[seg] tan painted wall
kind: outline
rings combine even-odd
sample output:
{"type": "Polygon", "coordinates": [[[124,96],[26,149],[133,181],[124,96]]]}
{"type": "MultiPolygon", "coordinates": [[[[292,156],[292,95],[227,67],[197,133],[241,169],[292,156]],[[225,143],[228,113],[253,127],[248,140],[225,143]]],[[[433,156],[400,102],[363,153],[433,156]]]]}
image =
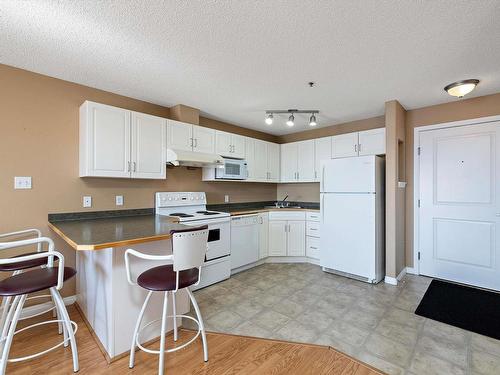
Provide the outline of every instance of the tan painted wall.
{"type": "Polygon", "coordinates": [[[385,240],[386,256],[386,275],[392,277],[396,277],[405,266],[404,228],[405,210],[404,189],[398,188],[398,183],[400,170],[399,165],[405,161],[399,159],[405,155],[400,155],[399,148],[403,146],[405,141],[405,110],[398,101],[393,100],[385,104],[386,144],[386,164],[385,169],[386,179],[385,190],[386,188],[385,201],[386,208],[385,227],[386,236],[385,240]]]}
{"type": "MultiPolygon", "coordinates": [[[[276,184],[243,183],[207,183],[201,181],[201,170],[167,169],[167,180],[139,180],[78,177],[78,147],[79,107],[84,100],[89,100],[165,117],[169,116],[169,109],[107,92],[6,66],[0,64],[0,115],[0,233],[31,227],[40,228],[44,233],[56,239],[56,244],[66,257],[68,266],[75,266],[75,252],[48,230],[46,223],[48,212],[60,212],[83,211],[81,203],[83,195],[91,195],[93,199],[93,210],[118,209],[114,204],[115,195],[124,195],[124,209],[154,207],[154,191],[207,191],[209,203],[223,203],[225,193],[235,202],[267,200],[274,200],[276,196],[276,184]],[[33,190],[13,190],[14,176],[33,176],[33,190]]],[[[200,122],[222,129],[248,135],[248,130],[200,118],[200,122]]],[[[64,291],[65,296],[74,294],[74,282],[69,282],[64,291]]]]}
{"type": "Polygon", "coordinates": [[[406,264],[411,267],[413,266],[413,240],[414,232],[413,228],[414,222],[413,217],[414,213],[413,206],[414,182],[413,176],[414,170],[413,166],[414,162],[413,151],[414,153],[414,128],[416,127],[441,123],[471,119],[489,116],[500,115],[500,93],[468,99],[458,99],[454,102],[407,111],[405,120],[406,124],[406,173],[408,185],[406,191],[406,264]]]}
{"type": "Polygon", "coordinates": [[[319,183],[289,183],[287,184],[277,184],[277,195],[276,199],[281,200],[287,195],[289,195],[287,200],[292,201],[315,202],[320,202],[320,190],[319,183]]]}

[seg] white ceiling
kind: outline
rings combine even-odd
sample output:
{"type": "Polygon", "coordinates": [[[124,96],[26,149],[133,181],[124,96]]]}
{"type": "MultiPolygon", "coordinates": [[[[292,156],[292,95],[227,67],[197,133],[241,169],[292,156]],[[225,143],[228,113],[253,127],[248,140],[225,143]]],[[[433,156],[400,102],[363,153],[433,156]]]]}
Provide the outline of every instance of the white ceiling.
{"type": "Polygon", "coordinates": [[[448,96],[442,89],[446,84],[460,79],[477,78],[482,82],[469,97],[500,92],[500,0],[436,0],[420,1],[356,0],[318,1],[291,0],[275,1],[268,0],[128,1],[22,1],[1,0],[0,5],[0,63],[6,64],[167,106],[181,103],[199,108],[205,116],[278,135],[305,130],[307,126],[305,116],[292,128],[286,127],[284,117],[268,127],[264,122],[264,109],[320,109],[319,127],[383,114],[385,100],[397,99],[408,109],[457,100],[448,96]],[[307,81],[317,81],[317,88],[308,88],[307,81]]]}

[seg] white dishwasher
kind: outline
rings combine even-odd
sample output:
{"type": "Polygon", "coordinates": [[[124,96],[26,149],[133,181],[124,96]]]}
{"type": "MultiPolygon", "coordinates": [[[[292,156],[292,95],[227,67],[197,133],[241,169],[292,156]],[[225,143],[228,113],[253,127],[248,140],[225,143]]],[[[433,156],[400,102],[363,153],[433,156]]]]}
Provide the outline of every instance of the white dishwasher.
{"type": "Polygon", "coordinates": [[[231,261],[231,270],[259,261],[259,231],[258,214],[252,214],[250,215],[246,215],[236,216],[231,218],[231,253],[230,257],[231,261]]]}

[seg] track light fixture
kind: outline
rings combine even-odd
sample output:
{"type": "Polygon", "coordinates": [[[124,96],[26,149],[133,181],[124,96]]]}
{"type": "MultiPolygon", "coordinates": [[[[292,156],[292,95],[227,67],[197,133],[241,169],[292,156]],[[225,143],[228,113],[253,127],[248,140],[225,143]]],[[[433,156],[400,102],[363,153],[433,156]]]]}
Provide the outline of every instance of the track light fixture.
{"type": "Polygon", "coordinates": [[[286,122],[286,126],[293,127],[295,123],[295,118],[294,114],[298,113],[301,114],[310,114],[309,121],[309,126],[313,127],[317,125],[316,114],[318,114],[320,110],[307,110],[290,109],[286,110],[267,110],[266,113],[265,123],[268,125],[272,125],[273,121],[273,114],[289,114],[288,120],[286,122]]]}

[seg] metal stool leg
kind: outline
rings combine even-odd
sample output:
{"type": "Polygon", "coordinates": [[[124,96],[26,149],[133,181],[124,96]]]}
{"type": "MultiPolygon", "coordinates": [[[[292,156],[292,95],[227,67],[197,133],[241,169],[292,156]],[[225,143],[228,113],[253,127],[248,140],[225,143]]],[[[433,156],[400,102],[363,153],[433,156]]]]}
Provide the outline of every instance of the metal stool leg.
{"type": "Polygon", "coordinates": [[[54,301],[57,303],[59,312],[63,321],[65,329],[69,337],[71,347],[73,362],[73,371],[78,373],[79,368],[78,353],[77,348],[76,341],[72,324],[62,298],[60,295],[58,290],[54,287],[49,289],[54,301]]]}
{"type": "Polygon", "coordinates": [[[168,300],[168,292],[164,292],[164,299],[162,316],[161,327],[160,345],[159,352],[159,370],[158,374],[163,375],[164,373],[164,368],[165,346],[165,338],[167,318],[168,300]]]}
{"type": "Polygon", "coordinates": [[[6,339],[4,344],[0,361],[0,375],[4,375],[6,372],[7,362],[9,353],[16,327],[18,321],[25,301],[27,297],[25,294],[20,296],[16,296],[12,304],[7,318],[8,322],[5,326],[9,326],[7,336],[2,335],[2,339],[6,339]],[[15,312],[10,313],[15,310],[15,312]]]}
{"type": "Polygon", "coordinates": [[[174,341],[177,341],[178,339],[178,330],[177,323],[176,304],[176,294],[174,291],[170,293],[172,293],[173,309],[173,321],[174,337],[174,341]]]}
{"type": "Polygon", "coordinates": [[[208,348],[206,336],[205,329],[200,310],[194,296],[189,288],[186,288],[192,304],[195,310],[197,317],[197,318],[201,332],[202,338],[203,347],[204,361],[207,362],[208,360],[208,348]]]}
{"type": "Polygon", "coordinates": [[[137,337],[147,305],[153,292],[149,291],[144,302],[137,320],[135,327],[131,345],[129,363],[129,368],[134,368],[136,343],[137,337]]]}

